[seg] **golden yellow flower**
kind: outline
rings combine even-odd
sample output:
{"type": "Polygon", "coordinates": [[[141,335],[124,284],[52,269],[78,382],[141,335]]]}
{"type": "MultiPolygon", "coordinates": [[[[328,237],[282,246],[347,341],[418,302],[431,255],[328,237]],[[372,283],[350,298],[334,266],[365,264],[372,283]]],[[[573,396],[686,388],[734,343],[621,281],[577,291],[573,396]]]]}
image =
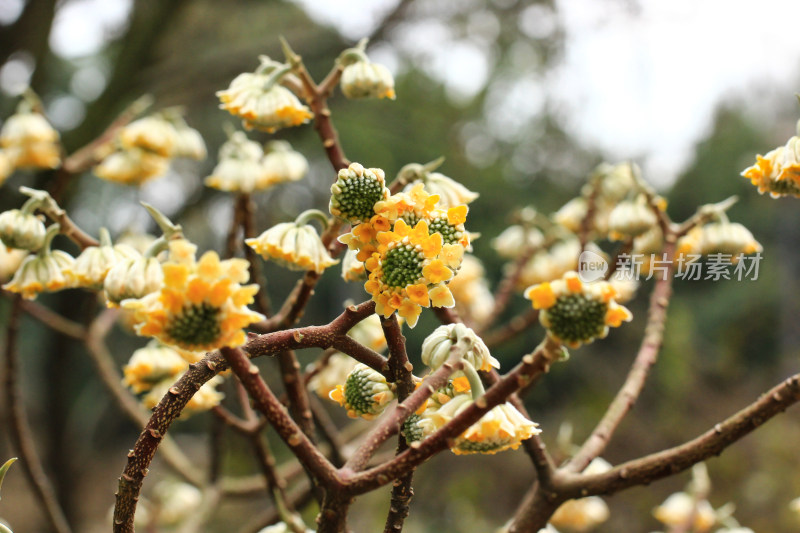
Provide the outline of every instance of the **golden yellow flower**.
{"type": "Polygon", "coordinates": [[[124,300],[122,307],[135,311],[136,330],[139,335],[154,337],[167,344],[191,351],[210,351],[224,346],[231,347],[241,346],[247,339],[243,328],[253,323],[264,319],[263,315],[247,309],[258,289],[257,285],[240,285],[249,279],[248,262],[240,258],[221,261],[214,251],[207,252],[197,261],[195,257],[196,246],[184,240],[174,240],[169,243],[170,259],[163,264],[164,282],[162,288],[139,299],[124,300]]]}
{"type": "Polygon", "coordinates": [[[387,317],[396,311],[406,320],[411,328],[415,326],[422,307],[449,307],[454,304],[452,295],[444,283],[453,277],[454,272],[440,257],[442,249],[442,236],[438,233],[429,233],[428,223],[421,219],[413,229],[408,226],[402,218],[395,222],[393,231],[379,232],[376,237],[380,244],[377,250],[364,264],[370,273],[365,288],[373,297],[377,304],[375,311],[387,317]]]}
{"type": "MultiPolygon", "coordinates": [[[[421,179],[425,189],[431,194],[439,197],[438,207],[445,209],[452,207],[468,204],[477,199],[479,194],[468,189],[463,185],[449,177],[437,172],[424,172],[421,179]]],[[[406,192],[418,184],[417,183],[411,183],[405,188],[406,192]]]]}
{"type": "Polygon", "coordinates": [[[541,310],[539,317],[542,324],[548,331],[551,336],[571,347],[576,347],[607,335],[609,327],[619,327],[623,321],[629,321],[633,318],[629,310],[615,302],[615,289],[606,281],[598,281],[585,283],[580,280],[575,272],[569,272],[560,279],[550,282],[545,282],[528,288],[525,293],[525,297],[531,300],[534,308],[541,310]]]}

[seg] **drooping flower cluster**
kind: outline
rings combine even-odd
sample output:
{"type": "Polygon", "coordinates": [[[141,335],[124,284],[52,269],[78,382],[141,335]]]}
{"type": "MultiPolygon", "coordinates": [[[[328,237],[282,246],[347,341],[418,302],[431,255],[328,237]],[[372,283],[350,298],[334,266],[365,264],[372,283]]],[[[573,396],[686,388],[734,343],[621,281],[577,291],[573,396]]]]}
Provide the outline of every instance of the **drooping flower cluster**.
{"type": "Polygon", "coordinates": [[[73,286],[74,280],[71,271],[75,258],[60,250],[51,250],[51,242],[58,233],[60,228],[58,224],[53,224],[47,230],[40,248],[35,254],[28,255],[22,262],[9,282],[2,286],[4,290],[21,294],[25,299],[34,299],[40,292],[56,292],[73,286]]]}
{"type": "MultiPolygon", "coordinates": [[[[434,393],[418,413],[408,419],[403,429],[403,433],[408,441],[423,439],[431,435],[461,413],[482,396],[484,391],[476,370],[489,370],[499,367],[499,363],[491,354],[486,346],[473,330],[461,324],[439,326],[422,344],[422,361],[434,371],[450,357],[451,348],[459,342],[466,342],[467,348],[462,355],[464,371],[453,374],[445,386],[434,393]]],[[[453,441],[451,449],[455,454],[485,453],[492,454],[508,449],[516,449],[521,442],[540,432],[538,425],[528,419],[509,403],[504,403],[491,409],[453,441]]]]}
{"type": "Polygon", "coordinates": [[[261,64],[255,72],[239,74],[231,83],[228,89],[216,92],[221,103],[219,107],[242,119],[245,128],[266,131],[271,133],[281,128],[297,126],[313,118],[311,111],[288,89],[280,85],[281,79],[289,74],[290,68],[286,65],[276,62],[265,56],[259,56],[261,64]]]}
{"type": "Polygon", "coordinates": [[[268,146],[268,152],[265,156],[261,145],[248,139],[243,132],[234,132],[219,150],[219,162],[210,175],[204,180],[207,186],[221,190],[247,193],[268,188],[281,183],[300,180],[305,176],[308,170],[308,163],[302,154],[294,151],[286,141],[272,141],[268,146]]]}
{"type": "MultiPolygon", "coordinates": [[[[550,524],[558,528],[564,528],[568,531],[573,531],[577,533],[583,533],[591,530],[608,520],[610,513],[608,506],[600,496],[590,496],[582,498],[568,500],[558,507],[550,519],[550,524]]],[[[592,460],[583,473],[588,474],[600,474],[611,470],[611,464],[599,457],[592,460]]]]}
{"type": "Polygon", "coordinates": [[[130,246],[123,244],[112,245],[109,233],[104,227],[100,229],[100,245],[85,248],[76,259],[70,270],[75,282],[75,286],[93,290],[102,290],[108,273],[116,264],[124,260],[132,260],[139,257],[139,253],[130,246]]]}
{"type": "Polygon", "coordinates": [[[205,142],[197,131],[189,127],[177,111],[169,109],[159,113],[138,119],[120,129],[114,141],[99,148],[97,155],[101,162],[93,169],[96,176],[109,181],[127,185],[140,185],[152,179],[162,176],[167,172],[171,160],[175,158],[190,158],[202,161],[206,156],[205,142]]]}
{"type": "Polygon", "coordinates": [[[753,185],[757,187],[759,194],[769,193],[772,198],[787,196],[800,197],[800,137],[792,136],[785,145],[768,152],[765,156],[757,155],[755,164],[742,171],[742,176],[750,180],[753,185]]]}
{"type": "Polygon", "coordinates": [[[615,302],[616,293],[613,287],[605,281],[597,281],[589,283],[583,283],[575,272],[569,272],[560,279],[550,282],[545,282],[528,288],[525,293],[525,297],[531,300],[534,308],[541,310],[539,317],[542,324],[553,338],[572,347],[576,347],[607,335],[609,327],[619,327],[623,321],[629,321],[633,318],[629,310],[615,302]]]}
{"type": "Polygon", "coordinates": [[[311,218],[317,218],[323,220],[327,224],[326,216],[318,210],[310,210],[300,214],[294,222],[280,223],[265,231],[256,238],[246,239],[245,243],[259,254],[266,260],[272,260],[289,269],[306,271],[311,270],[321,273],[330,266],[337,264],[338,260],[333,259],[313,226],[306,222],[311,218]]]}
{"type": "Polygon", "coordinates": [[[378,169],[367,169],[355,163],[340,171],[338,181],[332,186],[331,213],[354,224],[351,232],[340,237],[340,241],[357,251],[357,259],[364,262],[368,277],[365,287],[377,304],[377,312],[387,317],[396,311],[413,327],[416,323],[423,307],[452,307],[455,302],[447,284],[460,267],[464,253],[469,244],[469,236],[464,228],[468,208],[465,204],[441,210],[437,205],[439,196],[429,194],[420,182],[409,191],[390,195],[384,184],[383,172],[378,169]]]}
{"type": "Polygon", "coordinates": [[[342,69],[340,85],[343,94],[349,99],[374,98],[383,99],[381,98],[395,99],[394,82],[393,76],[385,66],[370,61],[365,52],[367,40],[363,39],[356,47],[345,50],[339,57],[337,61],[342,69]]]}
{"type": "Polygon", "coordinates": [[[144,336],[152,336],[167,344],[191,351],[210,351],[224,346],[235,347],[244,344],[246,337],[243,328],[264,319],[263,315],[250,310],[245,306],[251,303],[258,289],[257,285],[240,285],[249,279],[247,260],[231,259],[221,261],[214,251],[205,252],[199,260],[195,259],[196,246],[180,238],[169,242],[169,259],[162,266],[164,278],[162,288],[139,299],[130,299],[122,302],[122,306],[134,312],[137,333],[144,336]]]}
{"type": "Polygon", "coordinates": [[[15,114],[6,119],[0,132],[0,186],[15,169],[55,169],[61,164],[61,154],[60,135],[49,123],[45,117],[33,108],[41,106],[36,95],[28,93],[18,106],[15,114]]]}

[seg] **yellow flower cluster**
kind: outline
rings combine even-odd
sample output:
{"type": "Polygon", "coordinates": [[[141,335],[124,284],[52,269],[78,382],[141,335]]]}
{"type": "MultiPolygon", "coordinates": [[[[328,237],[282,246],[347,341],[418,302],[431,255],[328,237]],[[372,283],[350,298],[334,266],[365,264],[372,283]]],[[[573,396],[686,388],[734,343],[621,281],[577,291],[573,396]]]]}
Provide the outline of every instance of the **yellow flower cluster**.
{"type": "Polygon", "coordinates": [[[302,213],[295,222],[280,223],[265,231],[256,238],[246,239],[245,243],[259,254],[266,260],[272,260],[283,266],[292,270],[312,270],[320,274],[327,268],[339,262],[331,257],[321,239],[312,225],[298,222],[303,217],[302,213]]]}
{"type": "Polygon", "coordinates": [[[379,200],[373,206],[374,215],[368,220],[354,226],[351,232],[339,238],[351,249],[358,250],[357,259],[364,262],[368,277],[365,287],[376,303],[377,312],[387,317],[396,311],[414,328],[423,307],[452,307],[455,303],[447,284],[459,269],[466,249],[469,245],[469,236],[464,228],[468,207],[463,205],[443,209],[437,208],[438,196],[427,193],[420,182],[409,193],[398,193],[379,200]]]}
{"type": "Polygon", "coordinates": [[[188,126],[176,112],[166,111],[163,113],[147,116],[132,122],[121,128],[113,142],[100,148],[96,155],[102,160],[93,170],[96,176],[112,182],[128,185],[140,185],[152,179],[162,176],[167,172],[171,159],[184,157],[200,160],[206,158],[206,149],[204,141],[198,132],[188,126]]]}
{"type": "Polygon", "coordinates": [[[163,287],[139,299],[130,299],[122,302],[122,307],[133,311],[138,335],[154,337],[167,344],[191,351],[210,351],[224,346],[235,347],[245,344],[246,336],[243,328],[265,318],[259,313],[250,310],[245,306],[251,303],[258,289],[257,285],[240,285],[249,279],[248,262],[239,258],[221,261],[214,251],[204,253],[199,260],[195,259],[196,246],[184,240],[174,240],[169,243],[170,254],[169,260],[163,264],[163,287]]]}
{"type": "Polygon", "coordinates": [[[760,194],[769,193],[771,197],[776,198],[784,196],[800,197],[800,137],[794,135],[786,144],[768,152],[765,156],[757,155],[755,164],[742,172],[742,176],[748,179],[757,187],[760,194]]]}
{"type": "Polygon", "coordinates": [[[525,293],[525,297],[531,300],[534,308],[541,310],[539,317],[542,324],[553,338],[572,347],[576,347],[607,335],[609,326],[618,327],[624,321],[630,321],[633,317],[628,309],[615,302],[616,291],[608,282],[600,281],[585,283],[580,280],[576,272],[569,272],[560,279],[550,282],[545,282],[528,288],[525,293]]]}
{"type": "Polygon", "coordinates": [[[228,89],[216,92],[221,103],[219,107],[242,119],[245,129],[256,129],[272,133],[281,128],[296,126],[304,123],[313,118],[313,114],[290,90],[280,85],[281,78],[287,75],[289,70],[287,66],[271,60],[265,56],[261,56],[261,66],[254,73],[243,73],[234,78],[228,89]]]}
{"type": "MultiPolygon", "coordinates": [[[[453,443],[451,450],[457,455],[474,453],[493,454],[506,450],[518,448],[521,442],[541,432],[537,424],[527,419],[508,402],[495,407],[488,412],[477,422],[464,431],[453,443]]],[[[421,430],[423,438],[428,436],[443,426],[463,411],[473,403],[473,397],[467,393],[458,393],[451,397],[445,394],[437,394],[437,401],[432,401],[416,423],[421,430]]]]}
{"type": "Polygon", "coordinates": [[[360,417],[370,420],[382,413],[390,402],[396,398],[392,385],[388,383],[383,375],[364,364],[358,363],[348,375],[344,385],[337,385],[329,394],[330,398],[346,409],[349,417],[354,418],[360,417]]]}
{"type": "Polygon", "coordinates": [[[0,186],[15,168],[39,168],[50,169],[57,168],[61,161],[61,154],[60,135],[49,123],[44,116],[32,110],[30,102],[23,100],[20,104],[16,113],[7,119],[0,130],[0,186]]]}

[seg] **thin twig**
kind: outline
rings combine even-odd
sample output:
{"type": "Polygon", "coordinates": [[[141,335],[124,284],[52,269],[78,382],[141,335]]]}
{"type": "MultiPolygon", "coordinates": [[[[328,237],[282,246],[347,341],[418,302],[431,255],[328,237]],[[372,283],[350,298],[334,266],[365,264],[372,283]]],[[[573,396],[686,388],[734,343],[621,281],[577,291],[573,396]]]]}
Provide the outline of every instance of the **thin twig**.
{"type": "Polygon", "coordinates": [[[23,300],[21,305],[24,311],[28,314],[48,327],[61,334],[79,340],[83,340],[87,334],[87,330],[83,325],[66,318],[52,310],[34,301],[23,300]]]}
{"type": "Polygon", "coordinates": [[[58,502],[55,491],[44,469],[35,447],[35,441],[24,407],[18,379],[18,342],[20,317],[22,309],[21,296],[15,295],[12,299],[12,303],[8,319],[5,347],[6,362],[5,367],[5,381],[6,397],[9,413],[9,432],[12,443],[28,480],[50,526],[58,533],[72,533],[65,515],[58,502]]]}
{"type": "Polygon", "coordinates": [[[624,383],[602,418],[578,452],[574,455],[565,468],[571,472],[581,472],[593,459],[601,454],[612,437],[617,427],[636,402],[643,389],[651,368],[656,362],[662,343],[673,278],[673,260],[675,245],[674,240],[664,247],[665,260],[668,264],[668,269],[662,278],[657,280],[651,296],[647,324],[640,348],[624,383]]]}

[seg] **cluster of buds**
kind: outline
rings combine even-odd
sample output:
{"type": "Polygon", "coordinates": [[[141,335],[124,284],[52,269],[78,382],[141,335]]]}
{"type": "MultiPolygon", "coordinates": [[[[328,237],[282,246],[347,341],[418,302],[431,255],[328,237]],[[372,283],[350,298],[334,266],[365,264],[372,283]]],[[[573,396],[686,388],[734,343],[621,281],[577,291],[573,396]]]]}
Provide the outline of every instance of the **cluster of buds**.
{"type": "Polygon", "coordinates": [[[289,269],[306,271],[311,270],[321,273],[330,266],[337,264],[338,260],[332,258],[316,230],[309,222],[313,219],[318,219],[326,228],[328,224],[328,218],[321,212],[317,210],[309,210],[302,213],[292,222],[280,223],[265,231],[256,238],[246,239],[245,243],[259,254],[266,260],[271,260],[289,269]]]}
{"type": "Polygon", "coordinates": [[[167,172],[171,160],[175,158],[189,158],[199,160],[206,158],[206,149],[204,141],[198,131],[188,126],[177,109],[166,109],[161,112],[135,120],[121,128],[113,141],[102,146],[97,150],[96,157],[102,161],[93,169],[96,176],[106,180],[127,185],[140,185],[152,179],[162,176],[167,172]]]}
{"type": "Polygon", "coordinates": [[[293,150],[287,141],[272,141],[268,143],[266,153],[260,144],[248,139],[243,132],[232,132],[227,142],[222,145],[219,152],[219,162],[210,175],[204,180],[207,186],[221,190],[245,193],[266,189],[281,183],[297,181],[303,178],[308,172],[308,163],[303,155],[293,150]]]}
{"type": "Polygon", "coordinates": [[[383,65],[371,62],[364,51],[369,40],[363,38],[356,47],[345,50],[336,61],[342,70],[341,75],[340,86],[343,94],[349,99],[374,98],[382,98],[395,99],[394,80],[389,70],[383,65]]]}
{"type": "MultiPolygon", "coordinates": [[[[461,413],[485,393],[477,371],[499,368],[499,363],[475,332],[462,324],[452,324],[438,327],[422,344],[422,361],[434,371],[449,358],[452,349],[458,344],[466,345],[460,360],[463,370],[452,375],[447,385],[436,392],[416,415],[408,419],[402,431],[408,441],[424,439],[435,432],[461,413]]],[[[530,421],[508,402],[491,409],[453,441],[451,451],[457,454],[470,454],[475,453],[492,454],[509,449],[516,449],[521,442],[539,433],[538,425],[530,421]]]]}
{"type": "Polygon", "coordinates": [[[7,119],[0,130],[0,186],[15,169],[54,169],[60,165],[62,149],[60,143],[60,135],[39,111],[41,104],[38,99],[32,92],[28,91],[20,102],[15,113],[7,119]]]}
{"type": "Polygon", "coordinates": [[[233,80],[228,89],[216,92],[220,102],[220,108],[242,119],[244,127],[249,130],[256,129],[271,133],[281,128],[297,126],[313,118],[313,114],[295,95],[292,91],[281,85],[285,79],[292,80],[291,69],[289,65],[277,62],[266,56],[259,56],[260,66],[252,73],[242,73],[233,80]]]}
{"type": "Polygon", "coordinates": [[[356,252],[356,259],[363,262],[368,278],[365,287],[377,305],[377,312],[387,317],[396,311],[414,328],[423,307],[452,307],[455,303],[447,284],[459,269],[465,252],[469,245],[469,236],[464,227],[468,209],[466,205],[453,206],[445,209],[438,206],[439,197],[428,193],[420,182],[409,191],[390,195],[385,185],[384,172],[379,169],[368,169],[355,162],[346,169],[340,170],[338,178],[331,190],[330,212],[353,225],[351,232],[340,237],[340,241],[356,252]]]}

